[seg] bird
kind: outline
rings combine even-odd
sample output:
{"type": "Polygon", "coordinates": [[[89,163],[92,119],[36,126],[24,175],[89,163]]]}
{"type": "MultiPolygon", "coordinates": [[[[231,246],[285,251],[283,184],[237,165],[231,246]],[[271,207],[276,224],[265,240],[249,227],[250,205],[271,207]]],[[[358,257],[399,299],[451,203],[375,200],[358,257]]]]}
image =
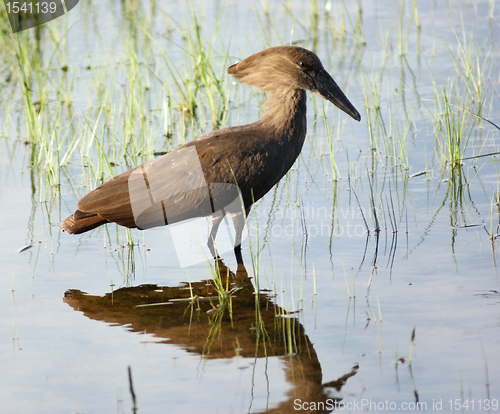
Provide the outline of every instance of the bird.
{"type": "Polygon", "coordinates": [[[317,55],[311,51],[298,46],[275,46],[256,53],[228,67],[228,73],[242,83],[266,93],[265,110],[258,121],[245,125],[233,126],[215,130],[186,143],[179,148],[114,177],[78,200],[76,211],[64,220],[60,225],[63,231],[70,234],[81,234],[107,223],[116,223],[124,227],[144,229],[176,223],[187,219],[212,215],[212,227],[207,245],[215,259],[219,258],[214,243],[220,223],[228,213],[235,225],[234,252],[238,265],[243,264],[241,241],[245,220],[254,204],[276,185],[293,165],[301,152],[307,132],[306,113],[306,91],[310,91],[329,101],[358,122],[362,119],[359,113],[324,67],[317,55]]]}

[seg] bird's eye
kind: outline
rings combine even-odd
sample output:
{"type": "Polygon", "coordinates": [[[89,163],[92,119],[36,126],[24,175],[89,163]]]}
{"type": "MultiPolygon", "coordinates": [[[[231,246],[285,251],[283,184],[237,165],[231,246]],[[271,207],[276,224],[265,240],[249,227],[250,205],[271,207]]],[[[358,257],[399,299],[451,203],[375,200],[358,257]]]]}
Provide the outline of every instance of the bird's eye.
{"type": "Polygon", "coordinates": [[[296,64],[298,64],[298,66],[302,68],[306,68],[307,66],[307,65],[304,61],[300,61],[296,64]]]}

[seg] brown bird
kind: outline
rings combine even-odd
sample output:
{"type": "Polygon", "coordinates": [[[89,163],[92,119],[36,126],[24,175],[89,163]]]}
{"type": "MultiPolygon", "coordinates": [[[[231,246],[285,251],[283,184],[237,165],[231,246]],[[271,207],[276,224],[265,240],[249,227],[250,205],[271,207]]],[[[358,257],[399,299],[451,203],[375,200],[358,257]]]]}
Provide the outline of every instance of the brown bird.
{"type": "Polygon", "coordinates": [[[217,257],[214,241],[220,223],[227,213],[233,218],[236,232],[234,250],[238,264],[243,264],[241,252],[241,237],[246,217],[254,203],[265,195],[290,169],[301,152],[306,134],[306,90],[315,92],[360,122],[361,116],[324,68],[319,58],[311,51],[295,46],[278,46],[261,51],[228,68],[228,73],[249,86],[254,86],[268,94],[265,104],[267,109],[259,121],[246,125],[215,130],[187,143],[178,149],[116,176],[85,196],[78,202],[76,211],[61,223],[61,229],[71,234],[79,234],[111,222],[130,228],[144,229],[173,223],[192,218],[213,215],[213,223],[208,245],[213,256],[217,257]]]}

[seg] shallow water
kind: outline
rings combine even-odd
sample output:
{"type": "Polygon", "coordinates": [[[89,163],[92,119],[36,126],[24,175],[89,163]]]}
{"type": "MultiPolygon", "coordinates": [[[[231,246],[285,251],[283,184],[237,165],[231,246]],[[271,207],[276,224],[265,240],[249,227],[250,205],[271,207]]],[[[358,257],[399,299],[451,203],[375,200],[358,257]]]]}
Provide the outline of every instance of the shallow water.
{"type": "MultiPolygon", "coordinates": [[[[86,159],[83,143],[92,127],[84,117],[101,124],[97,108],[100,93],[110,90],[117,103],[116,139],[124,141],[121,91],[133,90],[126,60],[134,39],[151,92],[145,100],[147,123],[133,131],[156,151],[168,150],[184,140],[179,134],[187,127],[186,139],[213,129],[209,112],[200,107],[200,121],[193,129],[172,115],[172,143],[164,137],[166,112],[161,107],[166,95],[156,77],[167,78],[158,45],[181,71],[189,74],[183,30],[192,30],[190,10],[183,2],[143,2],[131,21],[117,2],[108,8],[99,4],[81,4],[68,15],[68,43],[64,53],[70,76],[58,82],[60,57],[56,54],[44,70],[54,70],[54,86],[47,89],[56,115],[57,87],[73,80],[73,121],[56,133],[81,135],[71,162],[59,169],[58,186],[51,187],[43,168],[31,168],[32,144],[25,145],[27,130],[19,86],[4,82],[2,89],[13,94],[1,104],[0,203],[2,272],[0,326],[0,406],[5,413],[133,412],[128,371],[129,365],[139,412],[217,413],[294,412],[294,408],[316,408],[311,403],[331,401],[353,412],[396,407],[432,410],[457,411],[467,400],[466,412],[495,405],[500,396],[500,291],[497,261],[499,224],[497,155],[466,159],[455,170],[442,161],[434,131],[445,110],[435,110],[437,93],[458,83],[463,97],[467,78],[454,67],[468,65],[459,44],[466,46],[472,65],[486,67],[481,86],[485,98],[482,116],[498,124],[499,98],[498,8],[488,1],[461,2],[459,8],[430,2],[418,2],[418,29],[412,4],[380,1],[363,4],[362,21],[356,5],[328,2],[329,16],[321,3],[316,23],[313,2],[269,2],[248,6],[236,3],[195,5],[205,42],[210,42],[220,16],[220,29],[213,39],[216,57],[229,50],[230,64],[268,46],[295,41],[316,52],[363,117],[359,124],[317,97],[308,99],[309,134],[302,155],[286,178],[251,210],[243,253],[249,280],[239,272],[231,322],[228,304],[221,313],[206,302],[135,308],[136,302],[188,297],[190,281],[204,298],[218,295],[202,289],[214,275],[212,262],[180,268],[174,241],[166,228],[131,233],[135,244],[129,248],[126,232],[112,224],[80,236],[61,234],[58,223],[74,210],[77,201],[96,181],[89,159],[98,164],[95,144],[86,159]],[[158,46],[131,31],[143,19],[158,46]],[[263,292],[261,314],[255,312],[254,285],[263,292]],[[133,299],[133,288],[146,284],[157,286],[133,299]],[[333,36],[345,23],[346,39],[333,36]],[[259,331],[258,314],[266,327],[259,331]]],[[[229,84],[231,109],[223,124],[237,125],[260,117],[261,94],[249,93],[247,87],[229,84]]],[[[464,122],[472,131],[464,157],[498,152],[500,132],[485,121],[474,124],[472,115],[464,122]]],[[[118,150],[116,173],[151,157],[152,153],[122,156],[118,150]]],[[[42,51],[49,57],[55,49],[49,36],[42,31],[42,51]]],[[[224,263],[236,272],[234,254],[223,254],[224,263]]],[[[100,142],[108,149],[114,146],[104,134],[100,142]]],[[[62,31],[63,20],[46,25],[62,31]]],[[[463,113],[462,108],[452,107],[453,114],[463,113]]]]}

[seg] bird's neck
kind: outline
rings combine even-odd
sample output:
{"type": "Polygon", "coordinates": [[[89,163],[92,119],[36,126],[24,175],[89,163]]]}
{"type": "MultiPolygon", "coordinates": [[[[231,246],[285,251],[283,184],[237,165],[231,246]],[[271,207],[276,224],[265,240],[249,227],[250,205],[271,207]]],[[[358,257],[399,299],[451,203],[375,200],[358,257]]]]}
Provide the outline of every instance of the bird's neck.
{"type": "Polygon", "coordinates": [[[267,109],[259,122],[267,131],[285,141],[291,140],[303,143],[306,133],[306,92],[303,90],[283,90],[270,93],[267,100],[264,105],[267,109]]]}

